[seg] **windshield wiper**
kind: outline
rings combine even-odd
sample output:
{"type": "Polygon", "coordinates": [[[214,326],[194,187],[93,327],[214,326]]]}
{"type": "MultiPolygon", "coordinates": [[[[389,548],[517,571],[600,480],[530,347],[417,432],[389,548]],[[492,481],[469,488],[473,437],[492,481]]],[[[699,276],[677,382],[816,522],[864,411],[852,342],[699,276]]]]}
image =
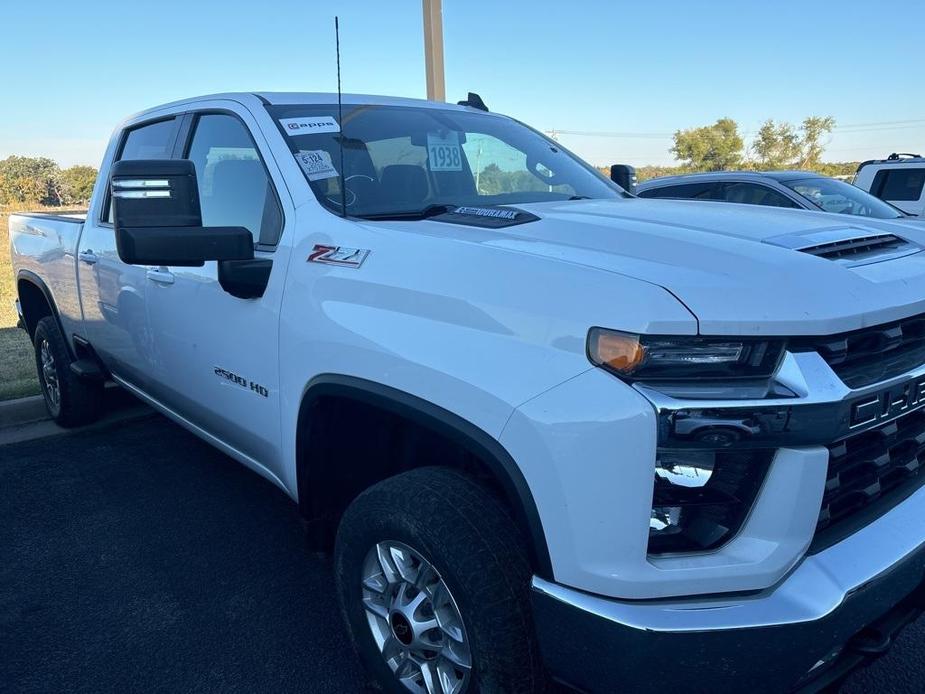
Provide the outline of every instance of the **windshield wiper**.
{"type": "Polygon", "coordinates": [[[418,210],[400,211],[367,214],[365,215],[356,215],[357,217],[365,220],[384,221],[396,220],[415,221],[427,219],[456,209],[459,206],[450,204],[433,204],[418,210]]]}

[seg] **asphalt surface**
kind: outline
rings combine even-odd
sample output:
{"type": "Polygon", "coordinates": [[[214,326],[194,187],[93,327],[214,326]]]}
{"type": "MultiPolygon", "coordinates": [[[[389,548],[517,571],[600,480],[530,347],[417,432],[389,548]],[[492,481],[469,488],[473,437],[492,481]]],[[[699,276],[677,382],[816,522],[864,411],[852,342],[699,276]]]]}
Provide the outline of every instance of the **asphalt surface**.
{"type": "MultiPolygon", "coordinates": [[[[362,678],[339,618],[328,562],[306,551],[295,505],[275,487],[163,418],[154,416],[109,427],[0,446],[0,692],[363,692],[362,678]]],[[[909,626],[886,657],[852,676],[844,692],[925,692],[925,621],[909,626]]]]}

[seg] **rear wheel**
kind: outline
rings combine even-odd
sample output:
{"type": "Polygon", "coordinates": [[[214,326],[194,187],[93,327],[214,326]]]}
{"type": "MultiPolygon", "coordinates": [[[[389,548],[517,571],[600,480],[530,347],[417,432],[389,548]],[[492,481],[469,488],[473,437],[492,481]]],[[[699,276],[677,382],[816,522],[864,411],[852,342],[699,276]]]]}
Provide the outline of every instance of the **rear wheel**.
{"type": "Polygon", "coordinates": [[[346,511],[338,531],[335,550],[335,570],[342,607],[358,653],[374,683],[388,692],[435,694],[545,692],[546,682],[534,634],[528,594],[531,573],[521,537],[498,501],[467,476],[445,468],[419,468],[381,482],[360,495],[346,511]]]}
{"type": "Polygon", "coordinates": [[[37,371],[42,392],[48,412],[54,421],[65,428],[93,422],[101,413],[103,386],[101,382],[80,379],[70,368],[71,359],[63,336],[54,317],[48,316],[39,320],[34,333],[34,343],[37,371]]]}

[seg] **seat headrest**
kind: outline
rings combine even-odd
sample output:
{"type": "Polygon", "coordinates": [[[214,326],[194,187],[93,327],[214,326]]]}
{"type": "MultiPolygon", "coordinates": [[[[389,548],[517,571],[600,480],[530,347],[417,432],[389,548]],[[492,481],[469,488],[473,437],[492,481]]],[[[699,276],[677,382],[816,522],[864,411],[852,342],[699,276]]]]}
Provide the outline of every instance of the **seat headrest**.
{"type": "Polygon", "coordinates": [[[237,188],[244,184],[249,184],[264,179],[260,162],[254,159],[228,159],[217,162],[214,167],[212,180],[213,190],[218,189],[237,188]]]}

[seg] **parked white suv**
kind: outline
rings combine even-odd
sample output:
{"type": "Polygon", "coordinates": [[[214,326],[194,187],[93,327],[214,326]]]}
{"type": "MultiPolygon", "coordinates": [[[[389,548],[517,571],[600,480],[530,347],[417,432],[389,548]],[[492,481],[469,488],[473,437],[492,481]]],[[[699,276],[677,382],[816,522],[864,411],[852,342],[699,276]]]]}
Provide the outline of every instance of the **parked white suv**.
{"type": "Polygon", "coordinates": [[[512,119],[471,106],[348,94],[340,115],[335,94],[237,93],[184,100],[134,115],[115,130],[85,219],[16,214],[9,219],[21,321],[34,343],[41,384],[50,411],[63,425],[88,421],[98,410],[103,379],[111,379],[278,486],[298,504],[316,548],[334,548],[334,574],[347,623],[370,677],[386,690],[443,694],[540,692],[552,675],[584,691],[779,691],[794,686],[821,687],[877,652],[925,605],[925,251],[900,224],[890,233],[857,220],[797,210],[635,198],[543,135],[512,119]]]}
{"type": "Polygon", "coordinates": [[[914,154],[902,154],[894,153],[884,160],[874,160],[866,161],[859,165],[854,181],[855,185],[881,199],[890,203],[908,213],[919,216],[925,216],[925,157],[914,154]]]}

